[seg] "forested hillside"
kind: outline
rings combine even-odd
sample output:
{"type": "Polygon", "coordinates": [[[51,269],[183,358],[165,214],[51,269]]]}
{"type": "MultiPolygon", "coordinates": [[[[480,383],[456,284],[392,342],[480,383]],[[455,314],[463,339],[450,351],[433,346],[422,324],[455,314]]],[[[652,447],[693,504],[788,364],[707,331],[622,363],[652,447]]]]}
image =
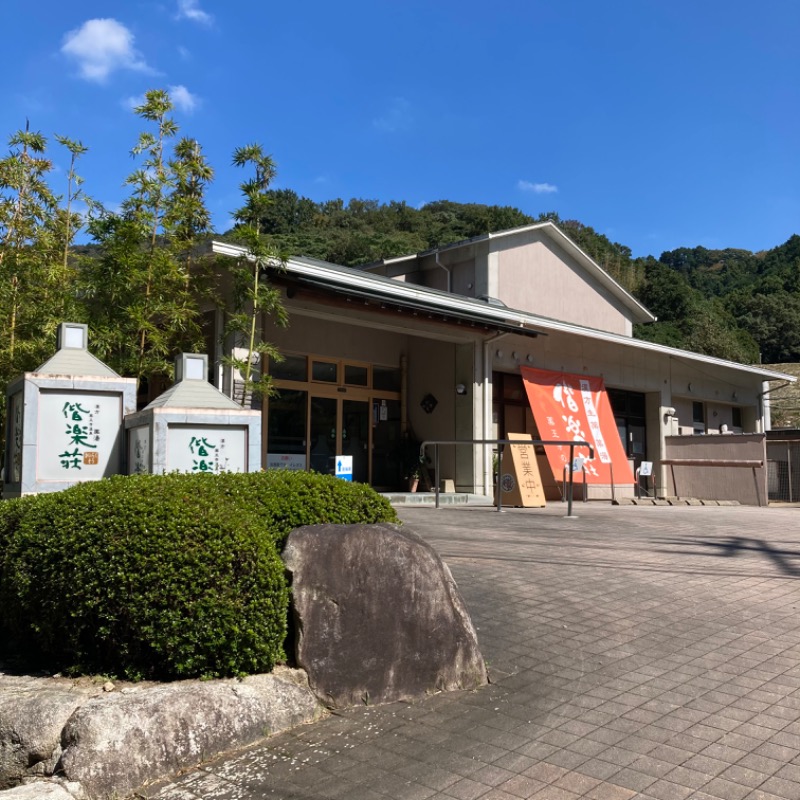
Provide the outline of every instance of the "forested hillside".
{"type": "Polygon", "coordinates": [[[734,249],[681,248],[655,257],[633,258],[629,249],[577,221],[560,219],[554,212],[533,218],[515,208],[437,201],[417,209],[399,201],[383,204],[368,200],[314,202],[289,190],[270,191],[270,203],[261,220],[261,228],[286,254],[310,256],[350,266],[415,252],[495,231],[550,219],[658,317],[657,323],[635,326],[636,337],[747,363],[770,363],[800,361],[800,235],[769,251],[757,253],[734,249]]]}

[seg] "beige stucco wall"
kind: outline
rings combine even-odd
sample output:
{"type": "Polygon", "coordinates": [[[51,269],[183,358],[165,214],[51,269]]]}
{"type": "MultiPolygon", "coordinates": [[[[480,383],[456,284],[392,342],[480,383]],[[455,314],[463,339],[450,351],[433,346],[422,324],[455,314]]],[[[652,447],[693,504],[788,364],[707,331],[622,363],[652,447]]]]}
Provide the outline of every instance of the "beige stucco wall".
{"type": "Polygon", "coordinates": [[[265,331],[266,338],[283,352],[307,353],[356,361],[364,361],[387,366],[400,366],[400,357],[407,349],[407,336],[380,330],[367,330],[361,326],[297,315],[290,315],[290,325],[284,329],[270,324],[265,331]]]}
{"type": "MultiPolygon", "coordinates": [[[[408,344],[408,409],[409,423],[416,438],[421,442],[427,440],[450,440],[455,438],[456,400],[455,388],[456,382],[456,348],[453,344],[410,337],[408,344]],[[419,404],[427,394],[432,394],[438,402],[432,413],[426,413],[419,404]]],[[[440,479],[456,480],[456,457],[453,447],[441,447],[440,452],[440,479]]],[[[429,477],[434,478],[432,464],[429,477]]],[[[428,453],[433,457],[433,448],[428,453]]]]}
{"type": "Polygon", "coordinates": [[[700,466],[670,465],[668,469],[668,493],[673,496],[712,500],[734,500],[747,505],[763,506],[767,504],[767,478],[765,434],[751,434],[745,435],[711,436],[684,436],[666,437],[666,459],[707,459],[721,463],[717,466],[700,466]],[[760,467],[730,466],[737,461],[750,461],[760,463],[760,467]]]}
{"type": "Polygon", "coordinates": [[[496,250],[497,278],[496,296],[510,307],[552,318],[618,334],[632,335],[632,324],[623,307],[607,290],[596,282],[564,251],[538,232],[529,232],[525,235],[532,240],[522,245],[516,236],[494,242],[493,246],[496,250]]]}

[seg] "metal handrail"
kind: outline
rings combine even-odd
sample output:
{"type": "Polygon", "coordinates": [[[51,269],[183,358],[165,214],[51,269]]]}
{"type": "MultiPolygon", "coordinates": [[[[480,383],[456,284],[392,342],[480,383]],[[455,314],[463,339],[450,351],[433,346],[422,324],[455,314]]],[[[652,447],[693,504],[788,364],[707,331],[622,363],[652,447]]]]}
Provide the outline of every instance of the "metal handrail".
{"type": "MultiPolygon", "coordinates": [[[[594,447],[586,441],[500,439],[464,439],[460,440],[427,440],[422,442],[420,446],[420,462],[423,463],[425,458],[425,449],[430,446],[434,446],[435,508],[439,509],[439,445],[461,445],[465,444],[474,445],[514,445],[569,446],[570,450],[569,465],[569,479],[568,516],[572,516],[573,472],[575,447],[587,447],[589,451],[589,458],[594,458],[594,447]]],[[[498,469],[496,489],[497,501],[497,511],[502,512],[501,470],[498,469]]]]}

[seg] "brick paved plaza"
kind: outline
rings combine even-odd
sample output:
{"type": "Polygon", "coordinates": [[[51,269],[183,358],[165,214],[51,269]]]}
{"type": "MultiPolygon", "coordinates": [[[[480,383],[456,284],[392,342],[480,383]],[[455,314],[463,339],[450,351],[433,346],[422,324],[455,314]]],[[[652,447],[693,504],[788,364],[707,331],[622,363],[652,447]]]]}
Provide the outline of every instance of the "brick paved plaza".
{"type": "Polygon", "coordinates": [[[799,800],[800,789],[800,509],[728,507],[614,507],[604,504],[575,504],[576,519],[565,519],[565,507],[555,503],[546,509],[497,512],[489,508],[401,508],[402,520],[434,545],[447,561],[470,609],[493,682],[479,691],[436,695],[416,703],[350,709],[153,788],[146,796],[160,800],[239,799],[458,800],[577,800],[658,799],[799,800]]]}

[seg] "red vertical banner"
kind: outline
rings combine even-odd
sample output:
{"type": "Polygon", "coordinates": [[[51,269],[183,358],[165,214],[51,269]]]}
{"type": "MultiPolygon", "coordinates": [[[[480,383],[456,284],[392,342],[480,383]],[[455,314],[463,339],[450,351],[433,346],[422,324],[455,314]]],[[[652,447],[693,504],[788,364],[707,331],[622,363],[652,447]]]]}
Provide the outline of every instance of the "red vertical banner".
{"type": "Polygon", "coordinates": [[[613,468],[613,484],[632,484],[634,479],[615,421],[603,380],[599,377],[521,367],[522,378],[541,440],[565,440],[565,446],[546,446],[545,451],[556,480],[560,479],[565,465],[569,464],[569,442],[584,440],[594,447],[594,457],[590,459],[586,448],[575,447],[575,457],[584,457],[587,483],[611,485],[613,468]]]}

